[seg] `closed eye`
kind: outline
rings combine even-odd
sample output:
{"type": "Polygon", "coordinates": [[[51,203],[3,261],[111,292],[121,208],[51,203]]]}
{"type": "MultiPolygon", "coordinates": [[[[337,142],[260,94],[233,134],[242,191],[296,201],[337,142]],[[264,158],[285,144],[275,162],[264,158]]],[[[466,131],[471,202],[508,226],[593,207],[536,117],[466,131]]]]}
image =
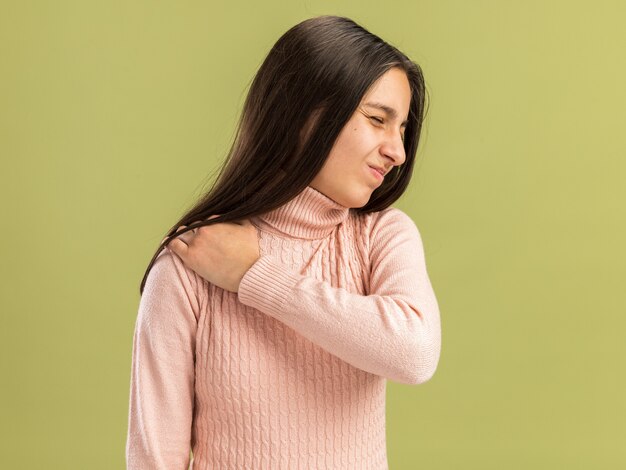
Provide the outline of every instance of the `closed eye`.
{"type": "MultiPolygon", "coordinates": [[[[381,124],[384,124],[384,120],[382,118],[375,116],[368,116],[372,119],[381,124]]],[[[404,143],[405,137],[404,133],[401,133],[401,138],[404,143]]],[[[405,128],[407,126],[404,124],[401,126],[405,128]]]]}

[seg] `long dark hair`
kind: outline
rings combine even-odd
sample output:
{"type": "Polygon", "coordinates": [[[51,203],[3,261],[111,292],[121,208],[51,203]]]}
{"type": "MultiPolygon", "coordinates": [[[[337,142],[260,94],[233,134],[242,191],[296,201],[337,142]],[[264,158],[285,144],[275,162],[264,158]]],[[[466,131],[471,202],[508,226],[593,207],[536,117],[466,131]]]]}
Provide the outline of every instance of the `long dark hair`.
{"type": "Polygon", "coordinates": [[[424,117],[426,92],[421,68],[396,48],[347,17],[324,15],[302,21],[283,34],[271,49],[252,81],[235,133],[234,140],[216,180],[208,191],[171,228],[151,260],[142,280],[140,290],[142,295],[148,274],[158,255],[173,238],[194,228],[215,223],[240,220],[268,212],[286,203],[306,188],[321,169],[340,132],[357,108],[362,98],[372,84],[393,66],[406,72],[411,91],[411,99],[404,141],[406,158],[404,163],[393,168],[363,207],[350,209],[362,213],[379,211],[388,207],[402,195],[410,182],[424,117]],[[187,227],[177,231],[182,224],[187,227]]]}

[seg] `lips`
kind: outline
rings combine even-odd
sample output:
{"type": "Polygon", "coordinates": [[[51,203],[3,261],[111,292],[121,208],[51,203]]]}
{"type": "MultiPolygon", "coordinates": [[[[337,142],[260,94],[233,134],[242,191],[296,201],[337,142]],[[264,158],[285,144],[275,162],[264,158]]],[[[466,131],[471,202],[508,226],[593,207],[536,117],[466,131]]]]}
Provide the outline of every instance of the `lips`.
{"type": "Polygon", "coordinates": [[[384,180],[384,176],[380,171],[380,170],[376,168],[369,165],[367,165],[367,172],[372,176],[369,176],[377,180],[377,185],[381,185],[384,180]]]}
{"type": "Polygon", "coordinates": [[[386,173],[385,170],[379,167],[374,167],[376,166],[367,165],[371,168],[377,171],[384,177],[386,173]]]}

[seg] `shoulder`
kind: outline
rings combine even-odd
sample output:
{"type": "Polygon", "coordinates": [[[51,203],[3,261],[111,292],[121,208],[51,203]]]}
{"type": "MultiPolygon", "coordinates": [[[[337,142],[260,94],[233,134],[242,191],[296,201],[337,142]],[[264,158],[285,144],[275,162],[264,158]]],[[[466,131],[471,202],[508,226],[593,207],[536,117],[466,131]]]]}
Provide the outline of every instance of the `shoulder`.
{"type": "Polygon", "coordinates": [[[367,247],[367,251],[371,251],[386,245],[392,244],[394,245],[400,242],[410,242],[419,244],[421,247],[421,236],[416,224],[410,216],[402,210],[394,206],[390,206],[380,211],[361,214],[356,212],[352,215],[355,228],[355,234],[367,247]]]}
{"type": "Polygon", "coordinates": [[[402,210],[394,206],[391,206],[383,210],[373,213],[374,215],[373,225],[376,229],[386,225],[392,225],[400,227],[402,226],[409,227],[415,227],[415,224],[412,218],[402,210]]]}
{"type": "Polygon", "coordinates": [[[399,231],[406,231],[420,234],[416,224],[411,217],[402,210],[394,206],[390,206],[380,211],[362,214],[354,212],[353,216],[354,224],[358,226],[370,239],[378,237],[382,235],[396,233],[399,231]]]}
{"type": "Polygon", "coordinates": [[[191,284],[196,282],[194,272],[184,264],[180,257],[166,246],[160,251],[155,259],[152,269],[157,273],[175,278],[187,284],[191,284]]]}
{"type": "Polygon", "coordinates": [[[204,280],[196,273],[185,265],[180,257],[166,246],[158,254],[148,274],[144,291],[144,295],[147,290],[154,292],[157,288],[161,295],[167,292],[182,294],[192,306],[195,313],[197,314],[200,303],[203,283],[204,280]]]}

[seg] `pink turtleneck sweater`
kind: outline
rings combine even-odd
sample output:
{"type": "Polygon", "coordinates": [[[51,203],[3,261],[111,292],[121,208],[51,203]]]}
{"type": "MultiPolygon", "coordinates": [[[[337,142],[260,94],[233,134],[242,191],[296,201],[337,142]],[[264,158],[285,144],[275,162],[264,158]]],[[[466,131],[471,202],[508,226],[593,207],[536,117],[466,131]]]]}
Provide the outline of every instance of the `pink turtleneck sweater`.
{"type": "Polygon", "coordinates": [[[237,294],[218,288],[187,268],[176,254],[166,248],[158,256],[150,272],[140,300],[133,341],[129,415],[126,456],[128,470],[178,470],[195,469],[387,469],[385,418],[386,379],[405,384],[420,384],[432,378],[440,358],[441,332],[438,304],[427,273],[421,235],[411,218],[395,206],[376,213],[360,215],[309,186],[280,208],[250,220],[259,230],[260,257],[243,276],[237,294]]]}

